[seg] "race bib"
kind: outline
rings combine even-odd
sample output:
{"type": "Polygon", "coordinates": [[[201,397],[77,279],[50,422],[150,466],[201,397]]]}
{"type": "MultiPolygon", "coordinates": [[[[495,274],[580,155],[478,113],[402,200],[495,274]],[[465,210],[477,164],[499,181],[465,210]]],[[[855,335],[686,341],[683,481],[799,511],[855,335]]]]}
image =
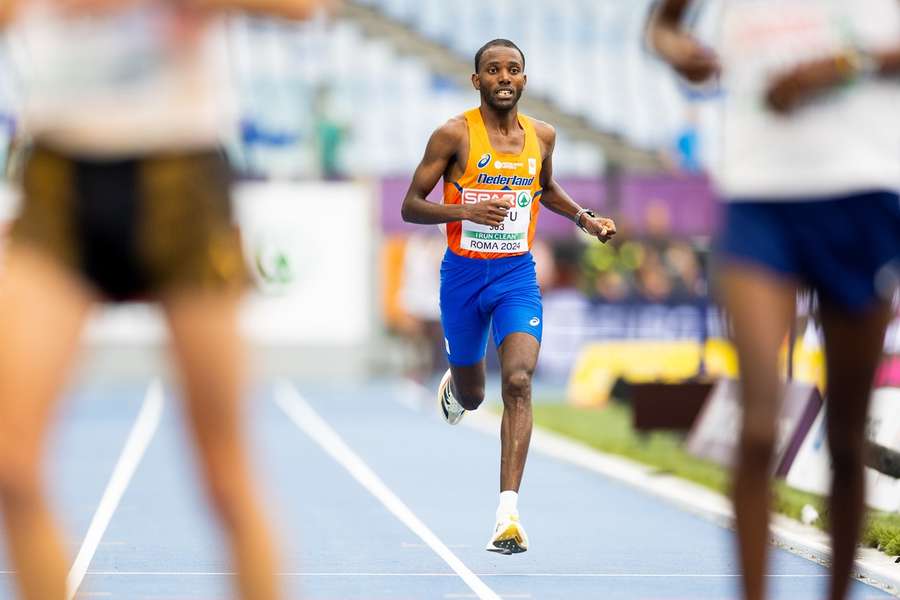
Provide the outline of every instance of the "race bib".
{"type": "Polygon", "coordinates": [[[504,221],[498,226],[481,225],[468,221],[463,221],[460,243],[461,249],[477,252],[517,254],[529,251],[528,238],[532,209],[533,195],[530,190],[492,190],[464,189],[462,193],[462,203],[470,204],[499,199],[507,202],[512,205],[504,221]]]}

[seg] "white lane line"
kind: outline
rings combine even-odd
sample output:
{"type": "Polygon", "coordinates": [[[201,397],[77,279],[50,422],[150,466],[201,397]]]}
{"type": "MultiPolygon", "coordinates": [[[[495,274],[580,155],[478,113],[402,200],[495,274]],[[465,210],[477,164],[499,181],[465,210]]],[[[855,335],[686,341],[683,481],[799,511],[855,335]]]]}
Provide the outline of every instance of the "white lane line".
{"type": "MultiPolygon", "coordinates": [[[[449,594],[444,594],[444,598],[449,599],[474,598],[477,597],[473,594],[467,594],[447,593],[449,594]]],[[[501,597],[504,599],[523,599],[532,598],[532,595],[527,593],[521,594],[517,594],[503,594],[501,597]]]]}
{"type": "MultiPolygon", "coordinates": [[[[520,593],[518,594],[515,593],[511,594],[503,594],[501,597],[504,599],[523,599],[532,598],[532,595],[527,593],[520,593]]],[[[444,598],[449,599],[474,598],[477,597],[473,594],[469,594],[447,593],[449,594],[444,594],[444,598]]]]}
{"type": "Polygon", "coordinates": [[[106,488],[68,576],[67,583],[68,588],[67,599],[72,600],[81,584],[101,540],[148,446],[159,426],[164,405],[164,396],[161,381],[155,378],[148,388],[142,406],[106,488]]]}
{"type": "Polygon", "coordinates": [[[459,559],[411,510],[343,440],[312,408],[292,385],[285,381],[280,381],[275,388],[275,402],[300,429],[348,471],[365,489],[383,504],[385,508],[420,538],[457,573],[474,593],[482,600],[500,600],[498,594],[492,590],[459,559]]]}
{"type": "MultiPolygon", "coordinates": [[[[478,577],[513,578],[606,578],[610,579],[621,578],[630,579],[653,578],[694,578],[699,579],[738,578],[742,575],[734,573],[712,574],[664,573],[511,573],[478,573],[478,577]]],[[[279,576],[300,577],[354,577],[365,578],[369,577],[402,578],[439,578],[458,577],[456,573],[384,572],[281,572],[279,576]]],[[[119,577],[224,577],[236,576],[236,572],[171,572],[159,571],[147,572],[125,571],[89,571],[88,576],[119,577]]],[[[813,579],[828,578],[829,574],[808,573],[810,574],[768,574],[766,578],[785,579],[813,579]]]]}

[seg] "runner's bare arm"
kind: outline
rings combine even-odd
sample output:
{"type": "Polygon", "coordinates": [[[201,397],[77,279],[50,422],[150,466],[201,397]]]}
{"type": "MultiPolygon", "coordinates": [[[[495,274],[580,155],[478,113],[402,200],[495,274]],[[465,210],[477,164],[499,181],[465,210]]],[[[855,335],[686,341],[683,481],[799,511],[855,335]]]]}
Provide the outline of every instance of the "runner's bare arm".
{"type": "Polygon", "coordinates": [[[502,223],[510,206],[500,201],[489,201],[476,204],[441,204],[428,201],[427,196],[445,173],[457,154],[466,132],[466,122],[457,118],[450,121],[435,131],[428,142],[424,156],[415,172],[401,209],[402,218],[407,222],[419,224],[435,224],[466,220],[485,225],[496,226],[502,223]]]}
{"type": "Polygon", "coordinates": [[[310,18],[320,11],[332,13],[338,10],[342,4],[341,0],[182,0],[187,4],[205,10],[231,10],[272,15],[290,19],[299,20],[310,18]]]}
{"type": "Polygon", "coordinates": [[[18,4],[18,0],[0,0],[0,27],[4,27],[11,19],[18,4]]]}
{"type": "Polygon", "coordinates": [[[550,210],[573,221],[577,218],[577,224],[602,242],[608,241],[616,232],[616,227],[613,220],[605,217],[593,217],[584,211],[580,205],[575,201],[553,177],[552,159],[556,138],[556,133],[553,127],[548,124],[535,120],[535,128],[543,149],[544,156],[541,172],[541,183],[542,189],[541,204],[550,210]]]}
{"type": "MultiPolygon", "coordinates": [[[[233,10],[264,14],[298,20],[309,18],[321,10],[331,13],[338,8],[342,0],[180,0],[183,4],[203,11],[216,10],[233,10]]],[[[112,11],[136,2],[138,0],[57,0],[63,9],[75,14],[112,11]]],[[[6,25],[11,21],[15,11],[24,0],[0,0],[0,28],[6,25]]]]}
{"type": "Polygon", "coordinates": [[[875,62],[878,75],[885,77],[893,77],[900,76],[900,46],[895,48],[875,53],[872,56],[875,62]]]}
{"type": "Polygon", "coordinates": [[[717,74],[720,68],[718,59],[714,52],[704,46],[681,28],[681,21],[692,0],[663,0],[652,13],[648,24],[647,39],[653,49],[681,75],[690,81],[697,83],[705,81],[717,74]]]}
{"type": "Polygon", "coordinates": [[[839,87],[863,77],[897,77],[900,73],[900,44],[898,46],[868,53],[853,50],[802,64],[776,77],[771,83],[766,97],[768,105],[773,111],[785,114],[790,112],[803,103],[839,87]]]}
{"type": "Polygon", "coordinates": [[[854,50],[837,55],[827,57],[801,65],[777,77],[771,82],[767,95],[767,103],[772,110],[782,113],[788,113],[803,102],[861,77],[871,77],[894,78],[900,76],[900,42],[898,45],[869,52],[854,50]]]}

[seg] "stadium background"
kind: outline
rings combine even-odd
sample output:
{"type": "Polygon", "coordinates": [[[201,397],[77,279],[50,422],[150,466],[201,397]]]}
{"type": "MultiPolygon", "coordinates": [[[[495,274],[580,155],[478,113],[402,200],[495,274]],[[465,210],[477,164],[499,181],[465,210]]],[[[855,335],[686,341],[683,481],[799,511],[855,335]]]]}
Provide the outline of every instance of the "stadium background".
{"type": "MultiPolygon", "coordinates": [[[[248,317],[260,342],[306,346],[341,346],[366,349],[363,364],[387,348],[403,353],[397,338],[417,337],[418,322],[435,320],[433,268],[415,261],[436,261],[439,231],[402,224],[398,206],[430,133],[448,118],[478,102],[469,80],[473,52],[486,38],[511,37],[524,49],[530,81],[521,110],[556,125],[560,135],[554,158],[555,172],[580,203],[616,217],[622,229],[621,241],[602,248],[589,243],[572,224],[545,210],[540,220],[538,258],[549,311],[545,371],[564,379],[571,354],[555,355],[616,328],[587,307],[594,303],[670,305],[702,303],[706,297],[706,251],[715,220],[715,202],[702,169],[716,133],[702,124],[715,118],[710,102],[695,102],[642,46],[640,33],[650,2],[517,2],[510,0],[484,6],[475,2],[352,2],[334,24],[322,20],[298,25],[263,19],[235,19],[229,24],[230,82],[239,97],[237,122],[223,133],[232,160],[241,177],[240,213],[252,259],[260,266],[262,291],[285,312],[257,310],[255,315],[272,314],[269,326],[248,317]],[[591,324],[554,323],[553,297],[583,302],[591,324]],[[280,219],[266,219],[266,202],[298,217],[289,227],[280,219]],[[340,223],[340,236],[312,242],[309,235],[340,223]],[[287,310],[288,294],[315,317],[301,323],[296,310],[287,310]],[[406,242],[424,245],[425,251],[406,252],[406,242]],[[332,287],[327,295],[318,283],[327,279],[332,287]]],[[[0,131],[4,154],[16,129],[16,81],[5,46],[0,81],[0,131]]],[[[642,331],[612,332],[614,337],[700,336],[695,318],[682,319],[678,310],[656,316],[642,331]]],[[[136,331],[156,341],[161,331],[147,322],[124,323],[126,310],[91,329],[98,341],[128,342],[136,331]]],[[[390,368],[403,368],[405,359],[391,354],[390,368]]]]}
{"type": "MultiPolygon", "coordinates": [[[[555,175],[580,203],[616,219],[620,234],[612,244],[598,245],[561,217],[542,211],[535,251],[545,304],[545,337],[537,378],[536,401],[600,408],[623,391],[622,383],[712,381],[737,375],[733,354],[725,339],[725,320],[711,300],[709,251],[719,212],[706,172],[716,151],[718,91],[685,87],[643,46],[642,29],[652,2],[648,0],[455,0],[351,0],[335,22],[320,20],[298,25],[265,19],[235,18],[229,24],[230,85],[238,95],[237,119],[222,135],[238,176],[236,212],[259,285],[244,309],[244,327],[255,349],[257,371],[316,380],[339,377],[363,381],[399,375],[430,386],[445,367],[437,304],[438,266],[444,245],[439,229],[404,225],[398,207],[430,133],[448,118],[479,102],[468,81],[473,53],[485,40],[507,36],[523,48],[529,81],[520,110],[555,125],[560,136],[554,159],[555,175]]],[[[145,305],[104,308],[89,325],[84,374],[123,379],[145,377],[165,369],[161,350],[166,339],[160,318],[145,305]]],[[[900,450],[900,362],[900,321],[888,332],[871,437],[900,450]]],[[[16,132],[17,87],[6,44],[0,47],[0,163],[10,163],[0,189],[0,227],[14,214],[16,192],[9,175],[16,168],[11,148],[16,132]]],[[[787,479],[800,489],[821,493],[826,470],[817,403],[794,443],[800,471],[787,479]]],[[[795,333],[792,376],[801,383],[822,386],[822,360],[815,321],[802,312],[795,333]]],[[[893,513],[900,508],[900,489],[894,480],[870,472],[876,507],[893,513]]],[[[718,2],[708,0],[691,18],[700,37],[712,36],[718,2]]],[[[737,413],[724,411],[721,431],[733,432],[737,413]]]]}

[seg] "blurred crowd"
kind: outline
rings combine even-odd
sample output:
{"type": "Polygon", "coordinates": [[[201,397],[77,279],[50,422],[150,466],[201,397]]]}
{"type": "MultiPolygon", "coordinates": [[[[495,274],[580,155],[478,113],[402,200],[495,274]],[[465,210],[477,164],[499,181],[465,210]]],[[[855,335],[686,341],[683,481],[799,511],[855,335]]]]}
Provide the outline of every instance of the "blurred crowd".
{"type": "Polygon", "coordinates": [[[703,302],[708,296],[708,263],[709,247],[708,236],[692,238],[673,230],[671,210],[668,203],[659,200],[648,202],[638,218],[630,220],[624,214],[616,217],[623,234],[606,244],[585,243],[581,236],[570,238],[558,238],[549,242],[551,252],[546,270],[550,273],[543,286],[545,293],[557,288],[575,288],[581,291],[587,299],[601,303],[649,303],[672,304],[703,302]]]}
{"type": "Polygon", "coordinates": [[[553,267],[553,288],[575,286],[589,299],[597,302],[618,303],[662,303],[666,304],[689,303],[705,300],[707,296],[707,248],[691,240],[674,238],[624,238],[605,245],[584,245],[578,242],[560,241],[552,245],[553,267]]]}
{"type": "MultiPolygon", "coordinates": [[[[537,266],[538,280],[545,298],[545,321],[550,328],[556,317],[553,313],[557,306],[577,306],[607,304],[644,306],[651,305],[671,306],[705,304],[708,297],[708,248],[706,242],[666,235],[616,239],[608,244],[585,243],[581,236],[545,240],[537,239],[532,250],[537,266]]],[[[403,361],[413,377],[424,379],[446,368],[439,308],[439,268],[447,244],[438,231],[390,236],[386,239],[382,252],[384,322],[387,331],[403,343],[403,361]]]]}

